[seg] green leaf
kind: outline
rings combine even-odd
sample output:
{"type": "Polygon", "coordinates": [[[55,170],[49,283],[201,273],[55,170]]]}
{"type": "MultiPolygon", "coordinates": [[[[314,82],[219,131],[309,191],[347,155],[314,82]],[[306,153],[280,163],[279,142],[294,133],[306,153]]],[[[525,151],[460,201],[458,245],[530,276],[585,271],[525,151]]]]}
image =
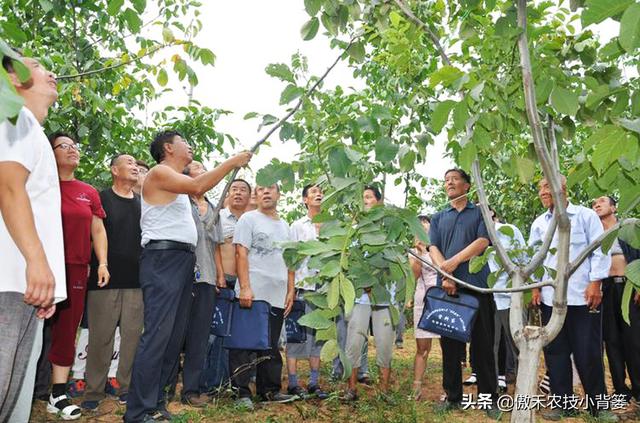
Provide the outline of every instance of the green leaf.
{"type": "Polygon", "coordinates": [[[634,0],[587,0],[584,11],[582,13],[581,19],[583,28],[591,24],[601,22],[607,18],[618,14],[624,11],[634,0]]]}
{"type": "Polygon", "coordinates": [[[431,116],[431,127],[435,134],[440,133],[447,122],[452,109],[456,104],[456,102],[452,100],[446,100],[437,104],[431,116]]]}
{"type": "MultiPolygon", "coordinates": [[[[324,266],[320,269],[319,276],[329,277],[331,278],[337,276],[340,272],[341,268],[340,265],[339,260],[332,260],[322,265],[324,266]]],[[[336,306],[329,306],[329,308],[333,308],[336,306]]]]}
{"type": "Polygon", "coordinates": [[[277,161],[271,163],[259,170],[256,176],[256,183],[261,186],[270,186],[276,183],[280,182],[283,190],[288,191],[292,189],[295,181],[295,175],[290,164],[278,162],[277,161]]]}
{"type": "Polygon", "coordinates": [[[135,10],[139,13],[141,14],[145,11],[147,2],[146,0],[131,0],[135,10]]]}
{"type": "Polygon", "coordinates": [[[317,17],[314,17],[305,23],[301,29],[301,35],[303,40],[307,41],[313,39],[316,35],[318,31],[319,27],[319,21],[317,17]]]}
{"type": "Polygon", "coordinates": [[[640,3],[635,3],[628,7],[622,16],[620,23],[620,29],[619,42],[622,47],[630,54],[640,47],[640,3]]]}
{"type": "Polygon", "coordinates": [[[332,279],[329,285],[327,295],[328,309],[332,309],[338,306],[340,295],[340,278],[337,276],[332,279]]]}
{"type": "Polygon", "coordinates": [[[364,61],[366,54],[365,48],[363,42],[356,42],[351,45],[348,51],[349,56],[355,61],[359,63],[364,61]]]}
{"type": "Polygon", "coordinates": [[[0,123],[7,119],[13,118],[18,115],[24,103],[23,97],[17,94],[13,85],[9,81],[7,74],[3,67],[0,66],[0,97],[3,101],[0,101],[0,123]]]}
{"type": "Polygon", "coordinates": [[[384,233],[369,233],[362,235],[361,240],[362,243],[366,245],[375,246],[382,245],[386,244],[386,234],[384,233]]]}
{"type": "Polygon", "coordinates": [[[469,272],[472,273],[478,273],[486,264],[488,260],[488,257],[484,254],[482,255],[473,257],[469,262],[469,272]]]}
{"type": "Polygon", "coordinates": [[[346,352],[341,349],[339,353],[340,361],[342,363],[343,371],[343,379],[345,379],[349,378],[352,372],[352,364],[350,360],[346,354],[346,352]]]}
{"type": "Polygon", "coordinates": [[[318,330],[319,329],[327,329],[334,323],[323,315],[322,310],[315,310],[310,313],[306,314],[299,319],[298,323],[303,326],[318,330]]]}
{"type": "Polygon", "coordinates": [[[604,254],[608,254],[608,253],[617,237],[618,237],[619,230],[615,230],[606,236],[603,240],[601,245],[601,249],[604,254]]]}
{"type": "Polygon", "coordinates": [[[305,91],[303,89],[294,85],[290,84],[284,89],[281,95],[280,100],[280,105],[284,105],[287,104],[301,96],[305,91]]]}
{"type": "Polygon", "coordinates": [[[205,48],[201,48],[199,57],[202,64],[207,65],[214,65],[216,57],[214,53],[209,49],[205,48]]]}
{"type": "Polygon", "coordinates": [[[117,15],[124,4],[124,0],[109,0],[108,3],[107,7],[107,11],[109,15],[113,16],[117,15]]]}
{"type": "Polygon", "coordinates": [[[627,134],[625,130],[615,125],[605,125],[588,138],[585,143],[591,145],[595,144],[592,156],[592,165],[599,173],[606,169],[609,165],[620,157],[621,150],[626,139],[627,134]]]}
{"type": "MultiPolygon", "coordinates": [[[[628,324],[626,325],[631,325],[630,318],[630,306],[632,295],[634,291],[634,285],[630,281],[626,281],[621,300],[621,308],[623,320],[628,324]]],[[[634,261],[638,263],[638,260],[634,261]]]]}
{"type": "Polygon", "coordinates": [[[399,146],[392,141],[389,137],[384,136],[377,139],[375,145],[375,150],[376,160],[382,163],[387,163],[392,162],[395,158],[399,150],[399,146]]]}
{"type": "Polygon", "coordinates": [[[467,143],[462,149],[458,157],[458,162],[459,166],[463,169],[470,170],[473,162],[477,156],[477,149],[473,143],[467,143]]]}
{"type": "Polygon", "coordinates": [[[460,131],[465,129],[466,122],[469,117],[469,110],[466,102],[463,98],[463,100],[456,104],[453,110],[453,114],[454,126],[456,130],[460,131]]]}
{"type": "Polygon", "coordinates": [[[438,84],[442,84],[445,87],[449,87],[456,81],[461,78],[464,74],[462,71],[452,66],[447,65],[440,68],[430,76],[430,88],[435,88],[438,84]]]}
{"type": "Polygon", "coordinates": [[[19,59],[12,59],[12,65],[17,75],[20,82],[24,83],[30,80],[31,76],[31,73],[28,67],[19,59]]]}
{"type": "Polygon", "coordinates": [[[533,178],[535,174],[535,162],[525,157],[516,157],[515,162],[517,173],[521,182],[524,184],[529,183],[533,178]]]}
{"type": "Polygon", "coordinates": [[[343,299],[344,303],[344,311],[345,315],[349,315],[354,307],[355,297],[355,290],[353,285],[351,281],[342,275],[340,279],[340,294],[343,299]]]}
{"type": "Polygon", "coordinates": [[[169,27],[165,26],[162,30],[163,41],[166,43],[169,43],[174,41],[175,39],[175,37],[172,31],[169,27]]]}
{"type": "Polygon", "coordinates": [[[304,0],[304,3],[305,9],[310,16],[314,16],[319,12],[322,5],[323,0],[304,0]]]}
{"type": "Polygon", "coordinates": [[[347,156],[343,147],[338,147],[331,150],[328,156],[329,166],[331,170],[335,175],[340,177],[344,177],[349,169],[351,162],[347,156]]]}
{"type": "Polygon", "coordinates": [[[158,73],[157,80],[158,84],[163,87],[168,83],[168,76],[166,70],[163,68],[161,68],[158,73]]]}
{"type": "Polygon", "coordinates": [[[562,87],[556,86],[553,90],[551,94],[551,103],[554,109],[559,113],[572,116],[575,116],[579,106],[578,99],[578,95],[572,91],[569,90],[562,87]]]}
{"type": "Polygon", "coordinates": [[[50,12],[53,8],[54,6],[52,2],[48,0],[39,0],[39,3],[44,12],[46,13],[50,12]]]}
{"type": "Polygon", "coordinates": [[[416,156],[415,152],[411,151],[409,151],[401,157],[399,161],[400,166],[400,170],[404,172],[408,172],[413,170],[415,164],[416,156]]]}
{"type": "Polygon", "coordinates": [[[626,129],[640,134],[640,118],[632,120],[626,119],[619,119],[618,122],[620,125],[626,129]]]}
{"type": "Polygon", "coordinates": [[[320,357],[321,361],[326,363],[328,362],[332,362],[335,358],[339,356],[340,349],[336,340],[331,338],[330,340],[326,341],[323,346],[320,353],[320,357]]]}
{"type": "Polygon", "coordinates": [[[515,237],[515,233],[513,227],[507,225],[503,225],[497,230],[510,238],[514,238],[515,237]]]}
{"type": "Polygon", "coordinates": [[[536,101],[537,105],[544,104],[547,102],[552,91],[555,86],[554,80],[550,78],[541,78],[536,81],[535,89],[536,95],[536,101]]]}
{"type": "Polygon", "coordinates": [[[288,82],[295,83],[295,79],[293,74],[287,65],[280,63],[270,64],[266,67],[265,71],[268,75],[288,82]]]}
{"type": "Polygon", "coordinates": [[[128,27],[132,33],[138,33],[142,26],[142,21],[138,13],[132,9],[127,8],[122,15],[126,22],[128,27]]]}
{"type": "Polygon", "coordinates": [[[21,44],[26,43],[28,38],[25,32],[13,21],[6,21],[1,25],[4,30],[4,34],[16,41],[16,43],[21,44]]]}
{"type": "Polygon", "coordinates": [[[619,238],[628,244],[633,248],[640,249],[640,224],[624,224],[621,228],[618,234],[619,238]]]}

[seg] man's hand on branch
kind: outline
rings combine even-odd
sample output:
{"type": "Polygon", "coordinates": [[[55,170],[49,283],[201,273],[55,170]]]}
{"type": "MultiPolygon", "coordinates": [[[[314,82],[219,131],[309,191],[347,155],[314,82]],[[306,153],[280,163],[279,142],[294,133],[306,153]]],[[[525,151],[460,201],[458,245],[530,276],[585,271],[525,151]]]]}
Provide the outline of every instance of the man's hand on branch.
{"type": "Polygon", "coordinates": [[[597,308],[600,304],[602,300],[601,281],[592,281],[587,287],[585,291],[585,299],[589,307],[593,310],[597,308]]]}
{"type": "Polygon", "coordinates": [[[448,295],[452,296],[456,294],[457,292],[457,287],[456,283],[447,278],[443,278],[442,288],[446,291],[448,295]]]}
{"type": "Polygon", "coordinates": [[[234,167],[238,168],[243,167],[247,165],[251,159],[253,155],[254,154],[248,151],[243,151],[232,157],[231,160],[233,161],[234,167]]]}
{"type": "Polygon", "coordinates": [[[532,295],[531,304],[535,306],[539,306],[541,303],[541,290],[538,288],[534,289],[532,289],[532,295]]]}

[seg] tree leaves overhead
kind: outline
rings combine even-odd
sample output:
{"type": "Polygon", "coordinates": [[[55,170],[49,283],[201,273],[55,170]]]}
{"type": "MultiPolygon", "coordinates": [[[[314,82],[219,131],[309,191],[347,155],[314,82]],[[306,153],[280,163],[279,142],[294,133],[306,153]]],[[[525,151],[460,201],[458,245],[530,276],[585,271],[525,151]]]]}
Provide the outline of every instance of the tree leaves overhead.
{"type": "Polygon", "coordinates": [[[613,162],[619,158],[622,153],[626,151],[625,146],[626,142],[631,142],[631,140],[627,140],[627,132],[617,126],[611,125],[606,125],[589,138],[588,143],[595,143],[594,151],[592,157],[592,164],[596,171],[601,172],[613,162]]]}
{"type": "Polygon", "coordinates": [[[628,53],[632,53],[640,47],[640,3],[635,3],[628,7],[622,16],[620,24],[620,28],[619,43],[628,53]]]}
{"type": "Polygon", "coordinates": [[[394,143],[389,137],[383,136],[377,139],[375,144],[375,148],[376,160],[383,163],[390,162],[394,160],[399,150],[399,146],[394,143]]]}
{"type": "Polygon", "coordinates": [[[578,99],[578,95],[574,92],[570,90],[557,86],[556,86],[551,93],[551,103],[555,110],[559,113],[571,116],[575,116],[576,113],[579,107],[578,99]]]}
{"type": "Polygon", "coordinates": [[[318,31],[319,27],[319,21],[317,17],[313,17],[302,26],[301,31],[301,35],[303,40],[307,41],[313,39],[316,35],[318,31]]]}
{"type": "Polygon", "coordinates": [[[581,17],[583,28],[594,23],[599,23],[608,18],[622,13],[629,5],[633,3],[633,0],[617,0],[613,1],[609,0],[587,0],[581,17]]]}

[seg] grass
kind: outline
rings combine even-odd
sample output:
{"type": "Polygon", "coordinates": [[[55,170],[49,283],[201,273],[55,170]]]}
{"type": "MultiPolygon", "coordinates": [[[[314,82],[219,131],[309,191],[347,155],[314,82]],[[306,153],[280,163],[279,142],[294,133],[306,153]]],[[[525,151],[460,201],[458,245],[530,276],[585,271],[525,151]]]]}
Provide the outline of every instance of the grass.
{"type": "MultiPolygon", "coordinates": [[[[194,409],[175,402],[170,403],[168,409],[176,415],[175,422],[183,423],[218,422],[307,423],[319,422],[426,423],[482,423],[491,422],[481,410],[458,411],[446,414],[435,414],[432,408],[438,402],[442,392],[441,352],[438,342],[434,342],[423,384],[423,401],[416,402],[408,398],[412,388],[412,372],[415,347],[412,330],[408,330],[405,336],[404,349],[394,349],[394,360],[392,366],[392,388],[388,394],[379,393],[374,387],[359,386],[360,399],[354,403],[345,404],[338,399],[338,392],[346,387],[343,382],[333,383],[329,376],[330,366],[324,363],[321,372],[321,383],[324,389],[335,393],[325,401],[312,400],[283,405],[275,404],[256,404],[256,411],[237,410],[232,399],[228,398],[217,400],[203,409],[194,409]]],[[[83,415],[77,422],[99,422],[110,423],[121,422],[125,407],[110,399],[102,402],[96,413],[83,415]]],[[[44,402],[35,401],[32,412],[31,422],[44,422],[63,421],[55,416],[46,413],[44,402]]],[[[308,364],[302,361],[299,365],[299,379],[304,386],[308,377],[308,364]]],[[[588,416],[562,420],[566,422],[593,422],[588,416]]],[[[370,364],[375,363],[375,352],[374,343],[370,342],[370,364]]],[[[371,365],[371,375],[373,380],[377,380],[377,368],[371,365]]],[[[475,388],[465,388],[465,392],[475,393],[475,388]]],[[[507,422],[510,416],[506,413],[501,420],[507,422]]],[[[471,370],[465,369],[464,378],[471,370]]],[[[81,399],[73,401],[79,405],[81,399]]],[[[285,379],[282,386],[286,386],[285,379]]],[[[512,386],[508,392],[512,393],[512,386]]]]}

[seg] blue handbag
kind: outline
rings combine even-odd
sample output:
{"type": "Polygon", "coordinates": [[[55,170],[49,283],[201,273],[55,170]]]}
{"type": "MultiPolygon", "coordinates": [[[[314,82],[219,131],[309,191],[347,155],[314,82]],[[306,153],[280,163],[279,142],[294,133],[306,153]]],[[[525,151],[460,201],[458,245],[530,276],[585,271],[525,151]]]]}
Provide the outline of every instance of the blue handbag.
{"type": "Polygon", "coordinates": [[[307,327],[299,325],[298,321],[305,313],[305,302],[301,300],[295,300],[291,310],[285,321],[285,327],[287,338],[287,343],[305,343],[307,339],[307,327]]]}
{"type": "Polygon", "coordinates": [[[226,337],[231,335],[231,324],[233,308],[232,306],[235,295],[234,290],[227,288],[220,288],[218,293],[216,295],[216,302],[213,316],[210,328],[210,334],[217,336],[226,337]]]}
{"type": "Polygon", "coordinates": [[[234,300],[232,304],[233,311],[232,311],[230,336],[225,337],[223,343],[223,347],[229,349],[252,350],[270,350],[270,319],[271,307],[268,302],[259,300],[253,300],[251,308],[241,308],[238,300],[234,300]]]}
{"type": "Polygon", "coordinates": [[[421,329],[446,337],[466,343],[470,341],[472,330],[479,305],[478,299],[473,295],[458,291],[457,296],[449,296],[441,286],[433,286],[428,289],[425,298],[425,304],[422,315],[417,326],[421,329]]]}

